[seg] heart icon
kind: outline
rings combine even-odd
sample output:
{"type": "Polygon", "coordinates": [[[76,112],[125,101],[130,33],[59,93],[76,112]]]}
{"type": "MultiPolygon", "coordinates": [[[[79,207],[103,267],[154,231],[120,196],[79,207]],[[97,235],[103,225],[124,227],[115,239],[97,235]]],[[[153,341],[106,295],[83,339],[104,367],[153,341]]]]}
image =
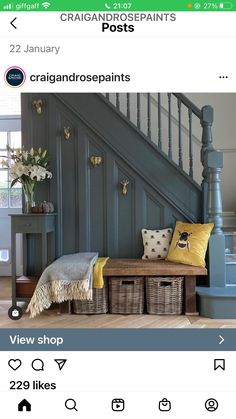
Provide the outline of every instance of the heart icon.
{"type": "Polygon", "coordinates": [[[22,365],[22,363],[20,359],[11,359],[8,361],[8,365],[11,366],[9,367],[15,371],[22,365]]]}

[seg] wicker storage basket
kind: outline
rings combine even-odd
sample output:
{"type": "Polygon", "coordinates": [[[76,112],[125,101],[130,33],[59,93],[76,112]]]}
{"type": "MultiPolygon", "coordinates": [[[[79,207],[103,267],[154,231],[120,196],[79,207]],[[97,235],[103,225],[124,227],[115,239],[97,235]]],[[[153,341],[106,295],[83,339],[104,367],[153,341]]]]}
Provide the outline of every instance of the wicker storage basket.
{"type": "Polygon", "coordinates": [[[148,314],[181,314],[183,310],[183,291],[184,277],[146,277],[146,288],[147,310],[148,314]]]}
{"type": "Polygon", "coordinates": [[[104,281],[104,287],[101,289],[93,289],[93,298],[91,301],[81,300],[74,300],[73,303],[73,312],[76,314],[104,314],[108,312],[108,283],[106,279],[104,281]]]}
{"type": "Polygon", "coordinates": [[[142,314],[144,311],[144,277],[111,277],[109,280],[109,309],[110,313],[115,314],[142,314]]]}

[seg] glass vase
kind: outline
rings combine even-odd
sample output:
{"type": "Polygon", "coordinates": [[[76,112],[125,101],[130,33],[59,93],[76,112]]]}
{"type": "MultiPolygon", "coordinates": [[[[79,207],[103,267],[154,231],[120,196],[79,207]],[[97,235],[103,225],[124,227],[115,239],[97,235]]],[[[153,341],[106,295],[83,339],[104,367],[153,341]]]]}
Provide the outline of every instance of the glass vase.
{"type": "Polygon", "coordinates": [[[35,206],[34,195],[35,183],[33,182],[28,181],[23,183],[22,186],[24,194],[24,213],[29,214],[31,213],[31,209],[35,206]]]}

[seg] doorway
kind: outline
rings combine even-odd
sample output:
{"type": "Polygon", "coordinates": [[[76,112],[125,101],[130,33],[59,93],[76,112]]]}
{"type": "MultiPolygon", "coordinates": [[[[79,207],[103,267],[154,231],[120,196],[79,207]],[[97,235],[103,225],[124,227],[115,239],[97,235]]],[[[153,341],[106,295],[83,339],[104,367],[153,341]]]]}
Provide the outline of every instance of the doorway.
{"type": "MultiPolygon", "coordinates": [[[[11,188],[11,180],[9,174],[9,169],[2,164],[2,159],[9,161],[9,156],[7,146],[14,148],[21,148],[21,118],[20,93],[8,93],[0,95],[0,277],[11,276],[11,227],[9,214],[18,213],[22,211],[22,196],[21,185],[18,183],[11,188]]],[[[17,237],[17,274],[22,275],[22,252],[21,237],[17,237]]]]}

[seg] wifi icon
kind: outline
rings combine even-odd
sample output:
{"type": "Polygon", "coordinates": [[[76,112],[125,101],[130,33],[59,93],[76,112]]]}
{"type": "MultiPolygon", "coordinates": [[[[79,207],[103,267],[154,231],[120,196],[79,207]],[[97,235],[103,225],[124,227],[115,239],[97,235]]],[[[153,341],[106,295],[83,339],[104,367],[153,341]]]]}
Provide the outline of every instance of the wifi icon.
{"type": "Polygon", "coordinates": [[[52,3],[47,2],[43,2],[42,5],[45,9],[49,8],[51,4],[52,3]]]}

